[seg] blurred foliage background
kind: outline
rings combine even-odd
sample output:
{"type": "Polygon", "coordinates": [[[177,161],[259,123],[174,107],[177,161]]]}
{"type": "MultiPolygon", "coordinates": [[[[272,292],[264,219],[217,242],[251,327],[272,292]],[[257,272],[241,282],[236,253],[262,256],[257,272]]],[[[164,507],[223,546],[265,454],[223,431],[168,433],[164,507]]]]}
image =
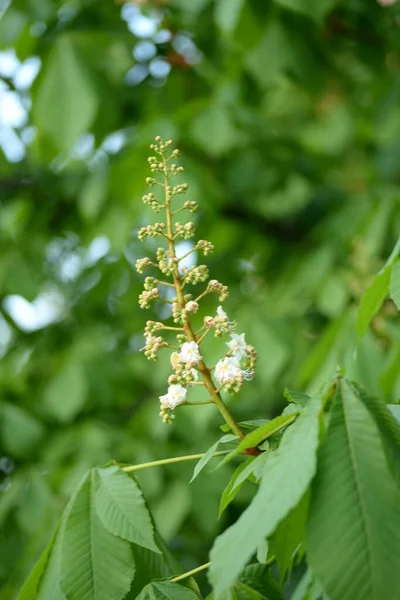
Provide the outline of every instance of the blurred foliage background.
{"type": "MultiPolygon", "coordinates": [[[[172,138],[182,152],[191,199],[201,203],[196,218],[199,238],[210,239],[217,247],[209,262],[212,276],[231,287],[226,309],[259,352],[259,367],[255,379],[230,401],[237,419],[270,417],[282,408],[284,386],[312,392],[340,366],[372,392],[394,402],[399,399],[400,322],[389,300],[367,336],[358,341],[353,327],[359,297],[392,248],[400,230],[399,162],[400,158],[400,7],[359,0],[157,0],[123,4],[109,0],[3,0],[0,4],[0,370],[0,599],[12,599],[44,546],[73,487],[87,468],[113,460],[132,463],[206,450],[218,437],[221,420],[212,407],[182,408],[173,427],[160,423],[158,395],[165,393],[169,359],[148,363],[142,354],[144,321],[161,315],[139,310],[137,299],[143,280],[132,268],[137,258],[152,251],[137,242],[136,231],[153,217],[139,200],[146,189],[148,147],[155,135],[172,138]]],[[[186,570],[205,562],[214,536],[238,515],[253,493],[250,483],[218,523],[219,496],[234,467],[203,475],[188,486],[193,464],[149,470],[139,477],[160,531],[186,570]]]]}

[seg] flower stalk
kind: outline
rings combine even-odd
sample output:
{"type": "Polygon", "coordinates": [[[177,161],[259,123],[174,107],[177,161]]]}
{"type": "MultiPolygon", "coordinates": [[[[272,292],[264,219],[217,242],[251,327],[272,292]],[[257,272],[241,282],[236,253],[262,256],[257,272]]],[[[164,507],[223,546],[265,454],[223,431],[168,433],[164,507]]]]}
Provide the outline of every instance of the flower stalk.
{"type": "MultiPolygon", "coordinates": [[[[160,173],[162,181],[149,177],[145,180],[150,186],[159,185],[163,191],[163,198],[159,202],[151,192],[143,196],[144,203],[151,206],[154,212],[165,211],[165,223],[160,222],[140,229],[138,238],[143,241],[148,237],[160,236],[167,240],[167,248],[157,248],[157,263],[147,257],[137,260],[137,270],[141,273],[157,264],[158,269],[173,282],[165,282],[153,277],[146,277],[144,289],[138,300],[142,308],[149,308],[152,301],[159,300],[172,304],[172,316],[176,327],[148,321],[145,332],[146,342],[145,353],[148,358],[155,360],[160,349],[164,347],[174,348],[161,337],[160,331],[182,331],[177,336],[180,352],[172,352],[171,363],[174,372],[169,378],[168,393],[160,397],[161,405],[160,415],[165,422],[172,422],[175,416],[172,412],[178,405],[191,404],[185,399],[190,387],[197,384],[199,376],[209,395],[209,402],[213,402],[233,433],[241,439],[245,436],[220,394],[222,390],[231,393],[239,391],[244,380],[252,377],[256,359],[256,351],[244,341],[244,336],[233,333],[235,325],[219,305],[216,317],[207,316],[197,335],[193,323],[194,315],[198,312],[199,302],[206,294],[217,293],[221,302],[227,298],[228,288],[215,280],[210,280],[205,290],[193,300],[193,296],[186,291],[188,286],[200,284],[208,279],[209,275],[207,266],[201,265],[185,268],[181,261],[198,249],[206,256],[213,251],[213,244],[206,240],[200,240],[183,256],[177,257],[176,242],[179,238],[186,240],[194,237],[195,229],[193,222],[181,223],[173,219],[178,212],[187,210],[191,213],[196,211],[197,203],[187,200],[181,207],[173,209],[172,205],[176,196],[186,193],[188,186],[184,183],[172,186],[171,179],[183,172],[184,168],[171,162],[180,152],[174,149],[168,157],[168,148],[172,142],[157,137],[151,148],[158,155],[148,158],[152,173],[160,173]],[[216,384],[204,357],[200,351],[200,344],[212,330],[215,337],[230,336],[229,350],[215,367],[216,384]],[[173,288],[176,294],[172,301],[161,296],[157,285],[173,288]]],[[[247,449],[248,454],[259,454],[259,449],[247,449]]]]}

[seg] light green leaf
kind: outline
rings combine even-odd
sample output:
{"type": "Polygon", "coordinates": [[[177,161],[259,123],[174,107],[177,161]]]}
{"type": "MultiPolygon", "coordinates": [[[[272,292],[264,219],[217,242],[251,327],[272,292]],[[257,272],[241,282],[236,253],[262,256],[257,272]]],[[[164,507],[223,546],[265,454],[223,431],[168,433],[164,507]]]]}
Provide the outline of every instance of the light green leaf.
{"type": "Polygon", "coordinates": [[[233,491],[245,481],[245,480],[250,478],[253,481],[258,481],[261,477],[264,467],[266,461],[270,456],[268,452],[264,452],[258,456],[248,463],[244,469],[239,473],[237,477],[233,483],[233,491]]]}
{"type": "Polygon", "coordinates": [[[102,168],[90,173],[82,186],[78,198],[78,206],[80,214],[86,221],[91,222],[97,218],[102,208],[108,192],[108,172],[106,167],[102,164],[102,168]]]}
{"type": "Polygon", "coordinates": [[[192,590],[170,581],[154,581],[147,585],[137,597],[137,600],[199,600],[199,595],[192,590]]]}
{"type": "Polygon", "coordinates": [[[129,542],[113,535],[103,526],[95,510],[95,489],[92,472],[82,483],[71,503],[61,542],[61,571],[60,576],[61,586],[68,600],[122,600],[128,592],[134,575],[135,569],[129,542]]]}
{"type": "Polygon", "coordinates": [[[396,305],[400,311],[400,261],[398,261],[393,264],[391,277],[390,288],[390,296],[393,301],[396,305]]]}
{"type": "Polygon", "coordinates": [[[154,540],[154,534],[152,522],[141,491],[134,480],[117,466],[95,469],[95,505],[96,511],[102,523],[112,534],[123,538],[141,546],[148,548],[156,552],[160,552],[154,540]]]}
{"type": "Polygon", "coordinates": [[[329,426],[319,454],[317,475],[312,487],[312,496],[307,533],[307,549],[309,562],[314,573],[330,600],[397,600],[400,583],[400,571],[398,567],[398,557],[400,553],[400,493],[389,470],[380,432],[370,413],[364,405],[357,390],[345,381],[340,381],[329,426]]]}
{"type": "Polygon", "coordinates": [[[260,542],[260,543],[257,548],[256,555],[258,561],[262,564],[266,564],[268,559],[269,546],[268,541],[265,539],[260,542]]]}
{"type": "Polygon", "coordinates": [[[397,421],[400,423],[400,405],[396,404],[390,404],[389,403],[388,408],[391,412],[397,421]]]}
{"type": "MultiPolygon", "coordinates": [[[[243,429],[255,429],[266,423],[270,421],[270,419],[255,419],[257,420],[240,421],[239,424],[242,430],[243,429]]],[[[222,431],[227,432],[231,430],[230,426],[226,423],[222,425],[221,424],[220,428],[222,431]]]]}
{"type": "Polygon", "coordinates": [[[41,422],[26,410],[18,406],[6,403],[1,406],[0,413],[0,429],[2,442],[6,451],[13,457],[22,458],[30,456],[43,439],[45,434],[45,430],[41,422]]]}
{"type": "Polygon", "coordinates": [[[230,37],[234,32],[238,24],[242,10],[246,0],[219,0],[216,4],[214,14],[216,23],[223,34],[230,37]]]}
{"type": "Polygon", "coordinates": [[[221,438],[212,446],[209,449],[200,460],[196,464],[190,483],[196,478],[212,458],[218,447],[222,443],[228,443],[237,440],[237,436],[231,434],[227,434],[221,438]]]}
{"type": "Polygon", "coordinates": [[[60,586],[60,556],[62,532],[63,532],[64,519],[69,509],[69,505],[68,505],[63,515],[59,531],[57,535],[48,560],[45,571],[40,581],[38,593],[34,600],[67,600],[60,586]]]}
{"type": "Polygon", "coordinates": [[[246,65],[248,69],[262,87],[268,86],[276,80],[277,76],[291,64],[293,57],[293,52],[291,46],[290,39],[284,27],[274,21],[267,29],[265,34],[261,41],[250,51],[246,58],[246,65]],[[274,60],[265,61],[267,56],[273,56],[274,60]]]}
{"type": "Polygon", "coordinates": [[[33,101],[33,117],[34,123],[53,143],[59,150],[68,150],[81,134],[85,133],[91,125],[97,113],[99,98],[90,78],[89,74],[84,66],[71,36],[67,34],[58,35],[52,46],[51,52],[44,66],[43,72],[37,82],[38,86],[37,94],[33,101]]]}
{"type": "Polygon", "coordinates": [[[64,423],[73,420],[83,407],[86,401],[87,395],[87,387],[83,365],[73,362],[63,366],[49,382],[44,391],[43,398],[43,405],[45,410],[48,415],[64,423]]]}
{"type": "Polygon", "coordinates": [[[51,551],[55,542],[56,534],[54,534],[52,538],[25,582],[16,600],[37,600],[39,584],[45,571],[47,563],[48,563],[51,551]]]}
{"type": "Polygon", "coordinates": [[[244,478],[241,483],[236,486],[234,485],[238,477],[250,463],[254,461],[254,457],[250,456],[247,460],[242,463],[237,467],[222,494],[220,502],[218,518],[220,517],[228,505],[233,501],[235,497],[238,493],[245,482],[244,478]]]}
{"type": "Polygon", "coordinates": [[[276,3],[289,9],[303,14],[317,21],[321,21],[338,3],[338,0],[275,0],[276,3]]]}
{"type": "Polygon", "coordinates": [[[389,288],[391,277],[392,266],[388,264],[381,272],[376,275],[362,297],[358,311],[356,325],[357,334],[361,337],[365,334],[372,319],[378,312],[382,304],[389,292],[389,288]]]}
{"type": "Polygon", "coordinates": [[[226,464],[229,461],[235,456],[241,453],[248,448],[258,446],[263,441],[267,439],[288,425],[294,422],[298,413],[294,414],[284,415],[279,416],[247,434],[240,442],[236,448],[221,461],[220,465],[226,464]]]}
{"type": "Polygon", "coordinates": [[[258,491],[252,502],[235,524],[218,537],[211,551],[211,560],[210,579],[215,588],[217,597],[227,588],[231,581],[237,577],[260,542],[274,531],[277,526],[298,503],[308,487],[316,469],[316,452],[319,441],[319,415],[322,403],[322,396],[318,395],[312,399],[294,424],[286,430],[279,448],[265,463],[263,477],[258,491]]]}
{"type": "Polygon", "coordinates": [[[287,401],[298,405],[304,408],[310,399],[310,398],[311,397],[304,393],[300,392],[288,388],[284,388],[283,394],[287,401]]]}

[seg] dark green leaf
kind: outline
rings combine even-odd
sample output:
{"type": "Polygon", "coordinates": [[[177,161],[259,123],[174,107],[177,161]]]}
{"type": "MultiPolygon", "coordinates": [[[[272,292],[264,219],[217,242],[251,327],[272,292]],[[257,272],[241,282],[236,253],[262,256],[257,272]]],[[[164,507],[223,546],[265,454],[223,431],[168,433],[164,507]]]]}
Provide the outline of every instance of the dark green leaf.
{"type": "Polygon", "coordinates": [[[376,600],[383,598],[396,600],[400,583],[400,573],[397,562],[400,549],[400,493],[389,471],[379,429],[354,388],[345,381],[340,381],[329,426],[319,454],[317,475],[312,487],[312,497],[307,535],[307,546],[308,556],[312,569],[330,600],[376,600]]]}
{"type": "Polygon", "coordinates": [[[168,581],[154,581],[146,586],[141,593],[137,596],[137,600],[199,600],[200,596],[191,590],[179,584],[168,581]]]}
{"type": "Polygon", "coordinates": [[[95,510],[95,495],[94,472],[85,478],[72,501],[61,541],[61,569],[60,574],[61,586],[69,600],[122,600],[129,590],[135,571],[132,553],[128,542],[111,534],[102,524],[95,510]]]}
{"type": "Polygon", "coordinates": [[[229,504],[233,501],[235,497],[238,493],[245,482],[244,478],[239,484],[235,486],[235,483],[240,474],[244,471],[250,463],[254,461],[254,457],[249,457],[246,461],[242,463],[237,467],[222,494],[220,504],[218,517],[219,519],[223,512],[229,504]]]}

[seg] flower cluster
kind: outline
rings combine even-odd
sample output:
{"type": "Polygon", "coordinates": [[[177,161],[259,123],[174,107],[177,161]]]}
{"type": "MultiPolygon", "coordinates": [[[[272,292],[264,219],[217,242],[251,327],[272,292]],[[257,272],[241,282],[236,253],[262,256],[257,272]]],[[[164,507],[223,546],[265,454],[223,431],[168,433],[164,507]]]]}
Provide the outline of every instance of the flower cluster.
{"type": "MultiPolygon", "coordinates": [[[[209,280],[204,290],[195,298],[187,291],[187,287],[204,283],[210,278],[207,265],[195,265],[189,268],[180,265],[180,259],[176,256],[175,243],[176,238],[189,239],[195,235],[195,224],[191,221],[182,223],[173,219],[175,213],[183,211],[194,213],[197,209],[197,203],[190,200],[184,201],[182,206],[177,208],[172,206],[175,197],[187,193],[188,187],[186,183],[171,184],[171,178],[180,176],[185,169],[170,160],[180,155],[178,150],[169,151],[171,140],[165,141],[158,137],[151,147],[156,155],[148,158],[151,173],[162,176],[160,181],[153,177],[146,178],[148,186],[156,186],[163,191],[163,198],[157,198],[155,193],[149,192],[142,197],[143,203],[157,213],[165,211],[165,221],[142,227],[138,233],[139,240],[144,241],[148,237],[163,236],[166,242],[164,247],[159,247],[156,252],[156,261],[146,257],[136,260],[136,271],[141,274],[150,268],[158,271],[158,277],[147,276],[144,281],[144,288],[139,297],[140,308],[149,308],[153,300],[159,300],[170,305],[174,325],[167,325],[160,321],[146,321],[144,356],[155,361],[161,348],[170,348],[172,373],[168,376],[168,392],[160,397],[160,415],[164,422],[172,422],[174,408],[184,404],[190,404],[189,391],[192,386],[202,386],[207,391],[209,399],[226,415],[227,410],[221,397],[221,391],[238,392],[246,379],[251,379],[254,373],[256,358],[256,350],[245,342],[245,334],[235,333],[236,323],[230,320],[222,307],[218,305],[215,316],[198,317],[201,299],[208,294],[216,293],[221,303],[228,298],[228,287],[214,279],[209,280]],[[213,367],[207,367],[201,344],[211,331],[216,338],[228,337],[226,352],[213,367]],[[164,294],[165,289],[174,291],[172,295],[164,294]],[[175,338],[176,342],[168,341],[167,335],[175,338]]],[[[206,240],[199,240],[185,256],[199,250],[207,257],[214,249],[213,244],[206,240]]]]}

